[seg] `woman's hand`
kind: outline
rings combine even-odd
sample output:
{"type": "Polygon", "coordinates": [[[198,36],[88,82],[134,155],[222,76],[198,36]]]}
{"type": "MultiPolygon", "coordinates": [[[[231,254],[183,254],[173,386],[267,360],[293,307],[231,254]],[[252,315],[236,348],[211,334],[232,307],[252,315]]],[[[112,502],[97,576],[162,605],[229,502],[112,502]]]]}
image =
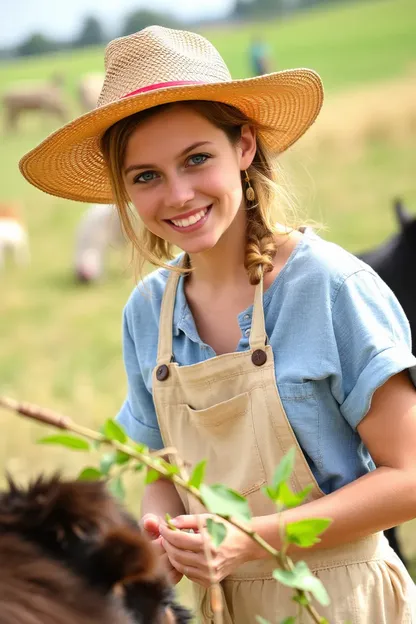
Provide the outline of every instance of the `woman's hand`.
{"type": "Polygon", "coordinates": [[[216,548],[211,538],[205,527],[207,519],[213,517],[209,514],[179,516],[171,521],[178,529],[192,529],[194,533],[173,530],[164,523],[160,523],[160,534],[162,538],[162,545],[175,569],[192,581],[205,587],[222,580],[248,559],[249,546],[251,541],[249,537],[229,523],[223,521],[227,528],[227,535],[223,542],[216,548]],[[210,566],[207,560],[204,547],[209,549],[211,557],[210,566]],[[203,527],[201,534],[199,526],[203,527]]]}
{"type": "Polygon", "coordinates": [[[150,539],[155,553],[161,564],[168,574],[170,582],[175,586],[181,580],[183,576],[171,563],[167,553],[162,544],[162,538],[160,534],[160,527],[163,522],[161,518],[154,514],[149,513],[144,515],[141,521],[141,525],[144,531],[150,539]]]}

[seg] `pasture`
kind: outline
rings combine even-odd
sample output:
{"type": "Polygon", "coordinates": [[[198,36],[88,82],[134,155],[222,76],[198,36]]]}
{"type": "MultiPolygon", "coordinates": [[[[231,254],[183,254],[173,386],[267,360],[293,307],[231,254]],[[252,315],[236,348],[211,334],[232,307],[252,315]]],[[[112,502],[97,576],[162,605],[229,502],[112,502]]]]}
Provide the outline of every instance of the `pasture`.
{"type": "MultiPolygon", "coordinates": [[[[361,251],[384,239],[395,227],[391,206],[392,197],[400,194],[412,212],[416,212],[416,178],[414,168],[416,160],[416,89],[415,6],[413,0],[371,0],[303,14],[280,21],[244,26],[223,26],[204,32],[220,50],[236,78],[249,75],[247,48],[253,33],[260,32],[272,46],[276,69],[300,66],[312,67],[322,74],[328,97],[321,118],[308,136],[280,159],[289,179],[287,184],[303,214],[323,224],[322,235],[353,251],[361,251]]],[[[18,158],[55,128],[54,123],[34,116],[26,119],[17,135],[0,135],[0,200],[18,200],[24,202],[26,220],[30,234],[32,261],[28,270],[11,267],[0,276],[0,392],[22,400],[32,401],[67,414],[79,422],[94,428],[116,414],[124,398],[126,387],[121,352],[121,310],[134,284],[128,254],[112,253],[107,279],[97,287],[81,287],[73,282],[71,271],[74,229],[86,206],[45,195],[28,185],[18,172],[18,158]]],[[[42,470],[62,469],[66,474],[76,475],[80,468],[93,459],[72,452],[36,446],[35,442],[46,429],[1,412],[0,475],[7,469],[20,478],[42,470]]],[[[75,96],[76,77],[82,72],[102,70],[102,49],[93,49],[0,64],[0,94],[13,81],[46,78],[55,70],[65,74],[68,97],[72,101],[74,117],[78,114],[75,96]]],[[[141,481],[127,479],[129,505],[135,514],[139,509],[141,481]]],[[[402,527],[405,551],[416,558],[415,523],[402,527]]]]}

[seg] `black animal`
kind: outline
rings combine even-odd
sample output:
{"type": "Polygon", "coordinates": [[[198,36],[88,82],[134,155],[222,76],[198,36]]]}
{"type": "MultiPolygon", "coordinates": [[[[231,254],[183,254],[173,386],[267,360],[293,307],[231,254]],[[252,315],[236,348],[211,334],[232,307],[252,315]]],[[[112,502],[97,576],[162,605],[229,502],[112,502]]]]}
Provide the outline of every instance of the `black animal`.
{"type": "Polygon", "coordinates": [[[65,481],[55,475],[51,478],[40,478],[25,488],[19,487],[10,480],[8,489],[0,494],[0,624],[109,624],[187,624],[191,619],[189,611],[175,603],[172,589],[166,579],[164,572],[159,569],[151,546],[133,519],[109,494],[103,481],[65,481]]]}
{"type": "MultiPolygon", "coordinates": [[[[374,250],[360,254],[359,257],[372,267],[392,290],[399,301],[409,321],[412,335],[412,352],[416,356],[416,219],[408,213],[400,199],[395,199],[394,208],[400,231],[374,250]]],[[[397,534],[396,526],[385,532],[392,547],[407,566],[407,562],[401,549],[397,534]]]]}

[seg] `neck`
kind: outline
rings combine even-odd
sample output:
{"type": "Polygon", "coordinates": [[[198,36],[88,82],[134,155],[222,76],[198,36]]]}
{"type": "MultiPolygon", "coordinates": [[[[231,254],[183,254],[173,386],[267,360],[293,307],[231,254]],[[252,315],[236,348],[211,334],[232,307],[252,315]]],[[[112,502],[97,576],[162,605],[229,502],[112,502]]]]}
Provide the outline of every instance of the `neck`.
{"type": "Polygon", "coordinates": [[[248,276],[244,265],[246,240],[245,238],[246,224],[246,216],[244,210],[240,210],[230,226],[213,248],[204,252],[197,254],[190,254],[191,265],[194,269],[190,277],[190,281],[202,282],[215,288],[219,286],[228,288],[231,285],[235,286],[242,283],[248,283],[248,276]]]}

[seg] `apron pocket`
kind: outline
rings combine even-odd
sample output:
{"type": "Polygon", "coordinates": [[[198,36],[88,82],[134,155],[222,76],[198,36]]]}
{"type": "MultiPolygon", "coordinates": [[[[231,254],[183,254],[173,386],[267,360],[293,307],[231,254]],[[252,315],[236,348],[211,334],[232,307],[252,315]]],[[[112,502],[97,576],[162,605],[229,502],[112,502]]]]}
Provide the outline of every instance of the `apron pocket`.
{"type": "Polygon", "coordinates": [[[205,483],[209,484],[223,483],[245,496],[259,489],[266,481],[266,477],[259,451],[254,429],[250,393],[242,393],[228,400],[201,410],[196,410],[185,404],[179,406],[182,412],[180,436],[175,436],[174,443],[181,456],[193,466],[203,459],[207,460],[205,483]]]}

